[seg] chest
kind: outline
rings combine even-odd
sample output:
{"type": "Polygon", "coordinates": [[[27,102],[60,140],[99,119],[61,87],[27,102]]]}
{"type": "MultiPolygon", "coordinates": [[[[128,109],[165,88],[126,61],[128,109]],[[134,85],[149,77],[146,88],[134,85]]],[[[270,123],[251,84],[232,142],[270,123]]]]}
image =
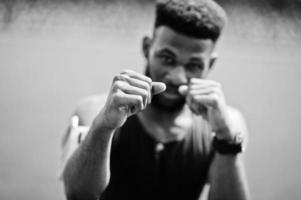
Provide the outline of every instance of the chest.
{"type": "Polygon", "coordinates": [[[185,140],[172,142],[167,144],[161,145],[143,132],[137,132],[140,130],[136,128],[135,132],[120,133],[121,137],[119,138],[118,145],[114,147],[111,157],[111,172],[112,178],[111,187],[115,189],[124,189],[130,195],[143,195],[148,194],[152,195],[157,194],[169,196],[175,194],[175,198],[186,199],[181,197],[187,197],[187,195],[197,196],[206,179],[208,169],[210,162],[210,158],[203,150],[201,139],[199,142],[193,141],[193,137],[186,136],[185,140]]]}
{"type": "Polygon", "coordinates": [[[143,116],[140,116],[139,118],[143,127],[149,135],[155,139],[157,141],[165,143],[167,142],[176,141],[182,140],[185,136],[191,132],[193,124],[193,119],[189,116],[179,116],[172,118],[166,118],[166,119],[158,117],[149,117],[147,118],[143,116]]]}

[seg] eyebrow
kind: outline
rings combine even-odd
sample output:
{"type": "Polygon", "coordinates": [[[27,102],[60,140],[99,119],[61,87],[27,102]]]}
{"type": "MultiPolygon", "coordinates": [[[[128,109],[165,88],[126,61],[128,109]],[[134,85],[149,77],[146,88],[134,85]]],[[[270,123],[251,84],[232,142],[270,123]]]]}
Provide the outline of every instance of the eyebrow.
{"type": "Polygon", "coordinates": [[[189,62],[199,63],[203,65],[204,65],[205,61],[204,63],[204,60],[198,57],[193,57],[189,59],[189,62]]]}
{"type": "Polygon", "coordinates": [[[165,47],[166,48],[163,48],[159,50],[158,49],[158,53],[166,53],[170,54],[175,57],[176,57],[176,53],[175,53],[171,50],[165,47]]]}
{"type": "MultiPolygon", "coordinates": [[[[163,48],[158,50],[156,54],[165,53],[170,54],[174,57],[177,57],[177,54],[169,48],[167,47],[163,47],[163,48]]],[[[197,56],[193,56],[195,57],[191,57],[189,60],[189,62],[197,62],[203,65],[205,64],[203,63],[205,63],[203,59],[197,56]]]]}
{"type": "Polygon", "coordinates": [[[203,59],[201,59],[198,57],[193,57],[189,59],[191,60],[189,61],[192,61],[195,62],[193,61],[198,62],[203,62],[203,59]]]}

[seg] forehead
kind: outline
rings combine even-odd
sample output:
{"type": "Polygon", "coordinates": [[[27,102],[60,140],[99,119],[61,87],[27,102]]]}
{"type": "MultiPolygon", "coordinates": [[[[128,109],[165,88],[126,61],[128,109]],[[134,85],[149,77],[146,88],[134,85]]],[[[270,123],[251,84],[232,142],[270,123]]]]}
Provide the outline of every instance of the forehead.
{"type": "Polygon", "coordinates": [[[158,50],[167,48],[171,50],[177,51],[179,53],[184,54],[182,53],[190,54],[198,56],[199,55],[204,55],[208,54],[208,55],[212,53],[214,46],[214,42],[210,39],[199,39],[190,37],[177,32],[170,28],[165,26],[161,26],[155,29],[154,36],[153,46],[158,50]]]}

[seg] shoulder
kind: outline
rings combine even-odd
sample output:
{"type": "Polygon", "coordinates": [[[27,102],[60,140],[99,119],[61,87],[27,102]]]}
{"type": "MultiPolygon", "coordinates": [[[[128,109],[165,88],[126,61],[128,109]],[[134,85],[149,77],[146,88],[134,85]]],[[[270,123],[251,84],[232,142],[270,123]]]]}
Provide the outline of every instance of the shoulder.
{"type": "Polygon", "coordinates": [[[62,146],[64,147],[66,143],[70,140],[70,135],[74,134],[74,132],[80,132],[83,130],[87,131],[95,118],[104,105],[106,98],[106,94],[101,94],[99,95],[92,95],[85,97],[80,100],[72,113],[72,115],[66,131],[63,137],[62,142],[62,146]]]}
{"type": "Polygon", "coordinates": [[[78,116],[79,120],[79,125],[84,126],[90,126],[96,116],[102,108],[106,102],[107,94],[100,94],[96,95],[92,95],[82,98],[78,103],[74,110],[73,115],[74,115],[78,116]]]}

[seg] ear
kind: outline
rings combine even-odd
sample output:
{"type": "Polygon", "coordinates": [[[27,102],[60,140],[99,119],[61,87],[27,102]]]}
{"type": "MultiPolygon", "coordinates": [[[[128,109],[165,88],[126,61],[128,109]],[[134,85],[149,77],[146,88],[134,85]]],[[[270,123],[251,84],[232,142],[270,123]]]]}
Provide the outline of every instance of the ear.
{"type": "Polygon", "coordinates": [[[216,62],[216,61],[218,57],[218,53],[217,52],[213,52],[210,59],[209,65],[209,69],[212,70],[213,67],[216,62]]]}
{"type": "Polygon", "coordinates": [[[148,58],[148,56],[150,48],[152,41],[152,39],[150,37],[146,36],[144,36],[143,39],[142,44],[142,48],[143,54],[145,58],[148,58]]]}

